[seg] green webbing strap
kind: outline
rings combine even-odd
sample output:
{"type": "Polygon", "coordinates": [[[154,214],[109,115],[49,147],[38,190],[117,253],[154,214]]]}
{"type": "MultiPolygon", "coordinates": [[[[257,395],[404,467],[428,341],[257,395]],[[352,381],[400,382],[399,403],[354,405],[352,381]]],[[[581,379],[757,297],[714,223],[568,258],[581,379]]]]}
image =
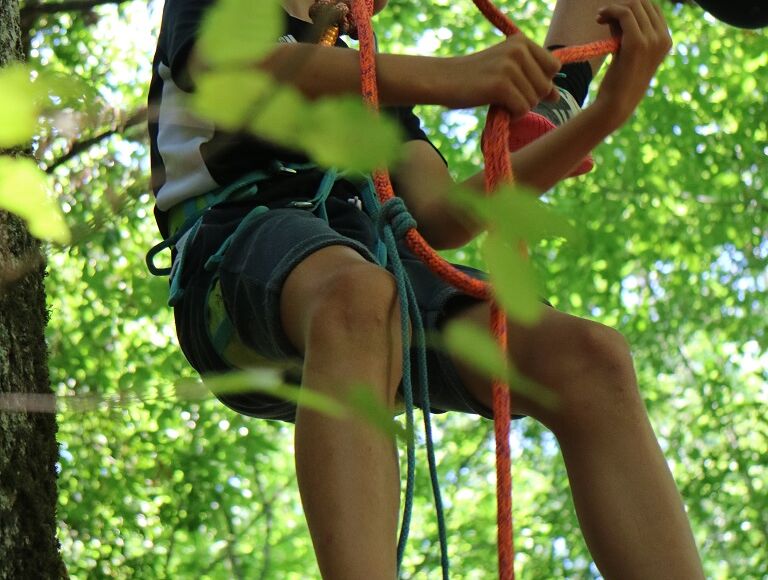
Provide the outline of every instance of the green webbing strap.
{"type": "Polygon", "coordinates": [[[186,241],[194,237],[202,222],[201,218],[195,221],[193,226],[186,231],[182,233],[176,243],[180,247],[176,259],[172,265],[170,275],[170,287],[168,305],[173,307],[183,298],[184,290],[181,285],[181,272],[183,271],[186,260],[186,241]]]}
{"type": "MultiPolygon", "coordinates": [[[[186,242],[193,237],[202,220],[202,215],[209,209],[227,201],[237,201],[255,197],[258,193],[258,183],[281,173],[294,173],[317,167],[313,164],[285,164],[275,160],[270,171],[254,171],[243,176],[229,185],[184,201],[170,210],[168,221],[171,235],[147,251],[146,260],[149,271],[156,276],[170,276],[169,305],[174,306],[183,298],[184,290],[181,286],[181,273],[184,267],[186,242]],[[156,256],[167,249],[177,248],[177,255],[172,267],[157,267],[154,262],[156,256]]],[[[216,255],[221,256],[226,248],[220,248],[216,255]]]]}
{"type": "Polygon", "coordinates": [[[207,271],[216,271],[224,258],[226,252],[235,238],[257,218],[270,210],[265,206],[256,206],[248,212],[244,218],[240,222],[232,234],[229,235],[219,248],[216,253],[209,257],[204,266],[207,271]]]}
{"type": "MultiPolygon", "coordinates": [[[[226,310],[218,277],[217,275],[209,290],[206,302],[206,328],[209,334],[209,339],[216,352],[223,361],[234,368],[243,368],[256,365],[264,358],[246,345],[242,343],[226,310]]],[[[342,177],[335,169],[329,169],[323,177],[316,193],[311,200],[293,202],[290,206],[315,212],[327,222],[326,202],[337,180],[342,177]]],[[[238,234],[249,226],[251,222],[269,209],[264,206],[257,206],[246,215],[235,230],[206,262],[205,270],[217,271],[229,247],[238,234]]],[[[239,199],[232,196],[228,199],[239,199]]]]}
{"type": "MultiPolygon", "coordinates": [[[[375,186],[371,178],[368,176],[365,186],[361,191],[363,208],[366,214],[375,220],[379,214],[379,202],[375,192],[375,186]]],[[[375,254],[376,260],[378,264],[385,268],[388,268],[387,248],[380,236],[376,240],[375,254]]]]}
{"type": "MultiPolygon", "coordinates": [[[[217,274],[214,279],[206,299],[206,311],[211,314],[205,326],[208,330],[211,343],[215,351],[226,363],[235,368],[243,368],[241,360],[244,355],[249,361],[254,356],[258,356],[242,343],[226,311],[221,293],[217,274]]],[[[226,252],[237,235],[250,225],[254,220],[268,211],[267,206],[257,206],[246,215],[234,231],[221,245],[215,254],[208,259],[204,266],[207,271],[217,271],[224,258],[226,252]]]]}
{"type": "Polygon", "coordinates": [[[328,217],[326,203],[328,197],[333,187],[340,176],[335,168],[331,168],[325,172],[316,194],[312,201],[315,205],[313,211],[317,212],[318,216],[328,223],[328,217]]]}
{"type": "Polygon", "coordinates": [[[231,184],[187,200],[176,206],[169,211],[169,228],[174,234],[184,229],[190,222],[194,223],[205,211],[226,201],[235,201],[254,197],[258,192],[258,184],[273,175],[269,172],[257,171],[245,175],[231,184]]]}
{"type": "Polygon", "coordinates": [[[228,316],[221,291],[219,280],[216,279],[210,288],[206,302],[205,317],[205,327],[212,343],[216,345],[216,351],[220,358],[228,365],[234,368],[241,369],[258,366],[266,359],[242,343],[237,334],[228,316]]]}
{"type": "Polygon", "coordinates": [[[179,241],[198,224],[203,213],[209,208],[231,199],[244,199],[255,195],[258,190],[257,184],[272,175],[266,172],[258,171],[246,175],[228,186],[188,199],[169,210],[169,227],[171,235],[151,248],[146,255],[146,261],[149,271],[156,276],[170,276],[172,267],[157,267],[154,262],[156,256],[167,249],[174,248],[179,241]]]}

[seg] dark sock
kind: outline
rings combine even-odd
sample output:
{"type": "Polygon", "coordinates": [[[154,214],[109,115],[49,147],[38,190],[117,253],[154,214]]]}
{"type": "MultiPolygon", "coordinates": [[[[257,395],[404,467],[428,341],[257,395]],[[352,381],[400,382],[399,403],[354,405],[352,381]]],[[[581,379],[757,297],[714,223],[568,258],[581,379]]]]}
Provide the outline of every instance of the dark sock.
{"type": "MultiPolygon", "coordinates": [[[[563,65],[560,72],[566,75],[565,77],[556,77],[554,80],[555,85],[568,91],[581,106],[585,101],[592,78],[593,78],[591,66],[588,62],[577,62],[563,65]]],[[[549,51],[554,49],[563,48],[563,45],[554,45],[547,47],[549,51]]]]}

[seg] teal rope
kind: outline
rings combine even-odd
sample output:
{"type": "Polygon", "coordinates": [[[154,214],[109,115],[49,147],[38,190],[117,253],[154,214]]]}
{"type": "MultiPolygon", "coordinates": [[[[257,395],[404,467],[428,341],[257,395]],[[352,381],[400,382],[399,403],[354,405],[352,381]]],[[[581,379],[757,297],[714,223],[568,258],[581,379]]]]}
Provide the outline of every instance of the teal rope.
{"type": "Polygon", "coordinates": [[[318,216],[328,222],[328,216],[325,202],[329,196],[331,191],[337,180],[341,177],[335,168],[331,168],[325,172],[314,199],[312,200],[315,204],[316,211],[318,212],[318,216]]]}
{"type": "Polygon", "coordinates": [[[381,220],[380,204],[375,194],[375,188],[370,178],[361,191],[364,210],[376,223],[382,235],[378,235],[376,256],[378,264],[391,270],[399,267],[400,275],[394,272],[400,299],[403,377],[403,392],[405,407],[406,426],[408,435],[406,457],[407,464],[406,473],[406,489],[402,520],[397,549],[397,561],[398,573],[401,568],[410,528],[414,495],[416,462],[415,457],[414,426],[414,408],[410,351],[410,335],[408,327],[409,315],[409,294],[404,291],[403,282],[406,278],[397,252],[396,243],[392,249],[381,239],[388,237],[383,232],[385,224],[391,237],[392,232],[386,221],[381,220]],[[393,255],[393,260],[389,262],[389,253],[393,255]],[[397,260],[397,267],[392,263],[397,260]]]}
{"type": "MultiPolygon", "coordinates": [[[[414,307],[412,314],[412,325],[416,340],[418,381],[423,408],[423,418],[426,437],[427,456],[437,520],[441,553],[441,564],[443,580],[448,580],[449,565],[447,541],[447,534],[442,497],[437,471],[431,420],[426,351],[426,340],[423,323],[418,307],[414,307]]],[[[411,284],[408,284],[409,300],[411,304],[416,305],[415,293],[411,284]]]]}
{"type": "Polygon", "coordinates": [[[391,226],[376,199],[375,203],[375,218],[380,234],[379,238],[383,240],[388,262],[387,266],[395,277],[400,303],[402,358],[402,371],[403,393],[405,405],[406,428],[409,435],[407,442],[407,458],[406,489],[403,515],[397,549],[398,572],[401,567],[409,534],[414,498],[416,462],[415,458],[414,423],[414,406],[410,349],[411,351],[411,336],[409,324],[411,311],[410,302],[409,282],[398,254],[396,239],[391,226]]]}
{"type": "MultiPolygon", "coordinates": [[[[416,227],[416,222],[408,211],[402,199],[395,197],[379,207],[376,216],[377,226],[386,246],[391,271],[395,277],[400,298],[401,318],[401,333],[403,349],[403,388],[406,407],[406,423],[409,428],[409,433],[413,433],[413,414],[414,410],[412,386],[412,372],[410,359],[411,335],[409,331],[409,321],[414,333],[417,356],[417,371],[425,429],[429,469],[437,518],[441,556],[442,578],[447,580],[449,575],[449,564],[447,548],[447,534],[442,499],[440,490],[432,436],[426,356],[426,344],[423,324],[412,285],[405,271],[398,253],[397,240],[403,239],[409,230],[416,227]]],[[[414,489],[415,456],[413,438],[411,434],[408,444],[408,467],[405,502],[402,527],[398,544],[398,570],[401,565],[409,531],[413,503],[414,489]]]]}

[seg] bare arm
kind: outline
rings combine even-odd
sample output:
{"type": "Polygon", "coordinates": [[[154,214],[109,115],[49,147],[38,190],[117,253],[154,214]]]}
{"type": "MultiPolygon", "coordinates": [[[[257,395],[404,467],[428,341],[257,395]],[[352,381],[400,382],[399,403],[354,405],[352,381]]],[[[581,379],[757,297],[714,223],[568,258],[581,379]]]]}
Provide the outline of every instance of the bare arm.
{"type": "MultiPolygon", "coordinates": [[[[453,108],[460,108],[496,104],[506,107],[516,117],[522,116],[544,98],[557,98],[552,79],[560,67],[560,62],[546,50],[519,34],[482,51],[464,56],[447,58],[410,55],[377,54],[378,85],[381,103],[387,105],[435,104],[453,108]]],[[[256,66],[272,74],[276,79],[293,85],[309,98],[343,94],[360,94],[359,54],[353,50],[343,48],[294,43],[278,45],[272,53],[256,66]]],[[[190,72],[193,77],[206,68],[204,56],[193,50],[190,62],[190,72]]]]}
{"type": "MultiPolygon", "coordinates": [[[[598,16],[598,22],[611,25],[614,33],[623,33],[622,48],[612,61],[594,104],[573,119],[512,155],[512,166],[517,182],[539,192],[546,191],[567,175],[580,160],[606,137],[626,122],[642,99],[653,75],[672,45],[660,9],[648,0],[623,0],[602,10],[598,16]]],[[[453,182],[443,163],[427,144],[409,143],[406,150],[408,157],[398,169],[400,180],[400,193],[406,200],[428,241],[438,248],[458,247],[468,242],[483,229],[481,225],[470,221],[446,202],[445,195],[453,182]]],[[[485,174],[481,172],[463,182],[483,195],[485,174]]]]}
{"type": "MultiPolygon", "coordinates": [[[[483,230],[482,225],[471,220],[446,201],[446,194],[454,183],[444,163],[428,143],[421,141],[413,141],[405,144],[404,160],[395,170],[398,177],[399,192],[417,221],[422,234],[429,243],[438,249],[457,248],[467,243],[483,230]]],[[[609,115],[596,103],[566,124],[511,155],[512,167],[516,182],[540,193],[545,192],[568,174],[576,164],[618,126],[614,115],[609,115]]],[[[485,175],[482,170],[462,183],[480,194],[485,194],[485,175]]]]}

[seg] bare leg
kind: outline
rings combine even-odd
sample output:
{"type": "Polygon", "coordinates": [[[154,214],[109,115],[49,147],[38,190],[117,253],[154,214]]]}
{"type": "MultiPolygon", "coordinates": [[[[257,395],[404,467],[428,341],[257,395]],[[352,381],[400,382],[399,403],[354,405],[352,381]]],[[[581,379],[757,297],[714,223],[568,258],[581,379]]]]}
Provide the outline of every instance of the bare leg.
{"type": "MultiPolygon", "coordinates": [[[[337,580],[393,580],[396,576],[396,543],[399,497],[399,477],[396,451],[392,440],[362,421],[354,419],[334,419],[318,412],[299,408],[296,419],[295,441],[298,484],[322,577],[337,580]]],[[[281,304],[284,327],[290,339],[305,355],[303,388],[342,400],[351,387],[370,386],[375,396],[384,404],[392,406],[401,374],[400,320],[395,285],[387,272],[368,263],[353,250],[343,247],[329,247],[311,255],[291,273],[283,289],[281,304]]]]}
{"type": "MultiPolygon", "coordinates": [[[[588,546],[597,566],[606,578],[624,580],[658,578],[687,580],[704,578],[700,560],[680,497],[649,422],[637,385],[628,348],[619,333],[598,324],[547,309],[543,321],[531,328],[510,325],[510,352],[518,370],[538,383],[552,389],[562,401],[558,409],[544,409],[513,393],[513,412],[534,417],[551,429],[559,441],[568,472],[577,513],[588,546]]],[[[460,365],[460,373],[470,391],[482,402],[491,407],[491,390],[487,382],[460,365]]],[[[459,315],[486,326],[489,314],[484,304],[459,315]]]]}
{"type": "MultiPolygon", "coordinates": [[[[545,42],[545,46],[562,45],[566,46],[582,44],[589,42],[610,37],[610,31],[608,26],[597,24],[595,20],[599,9],[607,4],[607,0],[558,0],[553,13],[549,30],[545,42]]],[[[590,60],[593,74],[596,74],[606,57],[600,57],[590,60]]]]}

